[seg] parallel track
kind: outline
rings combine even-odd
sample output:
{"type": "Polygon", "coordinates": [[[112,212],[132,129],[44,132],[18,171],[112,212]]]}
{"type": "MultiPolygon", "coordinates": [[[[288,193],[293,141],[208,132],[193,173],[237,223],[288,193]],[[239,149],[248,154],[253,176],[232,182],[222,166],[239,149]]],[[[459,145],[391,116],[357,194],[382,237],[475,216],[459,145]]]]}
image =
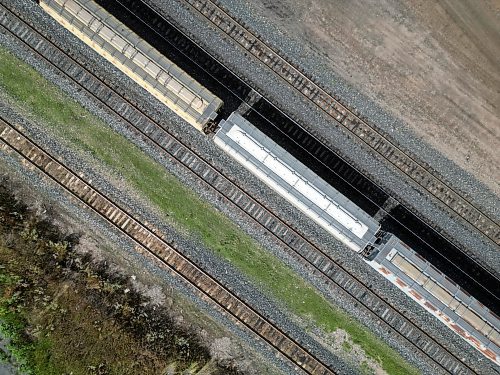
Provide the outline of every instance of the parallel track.
{"type": "Polygon", "coordinates": [[[276,349],[283,355],[308,374],[327,375],[335,374],[328,366],[319,360],[305,348],[232,292],[224,287],[217,279],[211,276],[171,245],[165,242],[160,235],[138,220],[130,213],[122,209],[108,197],[94,188],[76,173],[46,152],[7,122],[0,120],[0,139],[91,209],[100,215],[122,232],[168,266],[178,275],[191,284],[228,313],[276,349]]]}
{"type": "MultiPolygon", "coordinates": [[[[374,125],[370,124],[341,102],[336,96],[329,93],[311,78],[299,67],[288,61],[285,57],[263,41],[261,37],[252,31],[241,21],[236,19],[227,12],[222,6],[211,0],[181,0],[202,15],[227,36],[284,80],[288,84],[313,103],[371,149],[423,188],[462,219],[496,244],[500,246],[500,225],[447,183],[426,163],[417,160],[415,156],[397,146],[390,138],[374,125]]],[[[314,129],[307,129],[314,135],[314,129]]]]}
{"type": "Polygon", "coordinates": [[[384,324],[391,331],[407,340],[411,345],[449,373],[460,374],[476,373],[473,369],[448,350],[434,338],[408,319],[394,307],[338,263],[331,258],[317,245],[311,242],[290,225],[271,212],[227,177],[169,132],[161,127],[158,123],[141,110],[138,105],[117,92],[105,81],[83,67],[76,60],[13,13],[7,11],[0,13],[0,23],[4,29],[11,33],[40,57],[52,65],[61,73],[80,86],[123,120],[133,129],[170,155],[254,220],[284,244],[290,254],[307,266],[314,267],[314,273],[325,279],[334,290],[349,300],[359,303],[384,324]]]}

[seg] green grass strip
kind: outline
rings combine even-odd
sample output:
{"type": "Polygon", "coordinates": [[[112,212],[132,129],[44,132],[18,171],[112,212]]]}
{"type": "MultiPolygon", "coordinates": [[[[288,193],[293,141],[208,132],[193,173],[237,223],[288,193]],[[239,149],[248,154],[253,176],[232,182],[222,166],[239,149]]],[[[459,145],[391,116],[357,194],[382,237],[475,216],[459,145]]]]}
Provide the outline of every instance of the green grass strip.
{"type": "Polygon", "coordinates": [[[308,284],[279,260],[260,247],[227,218],[201,199],[152,159],[125,138],[115,132],[48,81],[32,68],[3,49],[0,49],[0,85],[6,93],[19,102],[28,111],[39,117],[59,135],[81,149],[88,152],[120,174],[134,188],[166,214],[171,222],[200,239],[209,248],[229,261],[247,275],[262,285],[295,313],[310,320],[328,332],[341,327],[350,334],[353,341],[363,347],[367,355],[379,361],[389,374],[414,374],[419,373],[394,351],[359,324],[331,305],[308,284]]]}

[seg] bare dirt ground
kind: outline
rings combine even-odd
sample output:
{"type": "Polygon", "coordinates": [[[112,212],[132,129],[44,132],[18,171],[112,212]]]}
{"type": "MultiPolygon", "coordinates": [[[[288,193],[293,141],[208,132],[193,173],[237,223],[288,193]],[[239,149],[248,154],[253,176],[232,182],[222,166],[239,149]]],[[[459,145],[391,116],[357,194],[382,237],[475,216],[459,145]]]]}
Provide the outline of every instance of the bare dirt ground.
{"type": "Polygon", "coordinates": [[[300,38],[321,54],[329,58],[332,68],[352,85],[390,112],[407,123],[415,133],[488,186],[496,195],[500,193],[500,0],[303,0],[299,2],[292,0],[260,0],[253,4],[294,37],[300,38]]]}

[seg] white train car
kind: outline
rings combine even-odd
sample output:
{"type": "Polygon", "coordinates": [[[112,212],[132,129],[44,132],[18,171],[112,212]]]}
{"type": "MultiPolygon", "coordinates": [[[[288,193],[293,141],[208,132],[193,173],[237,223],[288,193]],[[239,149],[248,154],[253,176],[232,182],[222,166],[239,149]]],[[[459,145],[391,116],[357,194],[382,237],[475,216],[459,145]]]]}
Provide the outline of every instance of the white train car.
{"type": "Polygon", "coordinates": [[[363,254],[369,264],[411,298],[478,350],[489,359],[500,366],[500,320],[496,315],[460,287],[395,236],[391,234],[386,234],[382,243],[376,248],[368,247],[363,254]]]}
{"type": "Polygon", "coordinates": [[[217,113],[223,102],[168,59],[102,8],[91,0],[40,0],[41,7],[58,22],[101,55],[181,117],[200,131],[211,121],[215,119],[217,113]]]}
{"type": "Polygon", "coordinates": [[[256,176],[334,236],[356,252],[361,252],[368,244],[374,242],[380,226],[377,222],[362,210],[269,138],[257,129],[237,112],[231,114],[226,121],[222,120],[214,138],[216,144],[256,176]]]}

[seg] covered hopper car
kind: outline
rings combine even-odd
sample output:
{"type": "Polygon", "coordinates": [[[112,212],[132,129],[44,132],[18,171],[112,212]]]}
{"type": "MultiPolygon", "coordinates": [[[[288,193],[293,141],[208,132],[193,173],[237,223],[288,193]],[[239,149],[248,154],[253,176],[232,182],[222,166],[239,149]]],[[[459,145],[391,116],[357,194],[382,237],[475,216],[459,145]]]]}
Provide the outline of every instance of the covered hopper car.
{"type": "Polygon", "coordinates": [[[40,0],[41,7],[58,22],[101,55],[181,117],[200,131],[210,122],[214,120],[223,102],[217,97],[132,31],[94,2],[89,0],[40,0]]]}
{"type": "Polygon", "coordinates": [[[368,247],[363,253],[365,259],[372,267],[425,309],[490,359],[500,365],[500,320],[496,315],[464,290],[448,277],[423,258],[394,235],[387,233],[382,236],[381,243],[375,247],[368,247]]]}
{"type": "Polygon", "coordinates": [[[338,239],[357,252],[361,252],[367,245],[375,240],[375,236],[380,227],[376,221],[348,199],[260,131],[238,113],[234,112],[226,120],[222,120],[214,137],[215,143],[264,182],[338,239]]]}

